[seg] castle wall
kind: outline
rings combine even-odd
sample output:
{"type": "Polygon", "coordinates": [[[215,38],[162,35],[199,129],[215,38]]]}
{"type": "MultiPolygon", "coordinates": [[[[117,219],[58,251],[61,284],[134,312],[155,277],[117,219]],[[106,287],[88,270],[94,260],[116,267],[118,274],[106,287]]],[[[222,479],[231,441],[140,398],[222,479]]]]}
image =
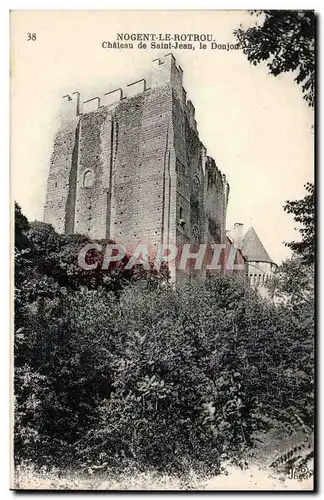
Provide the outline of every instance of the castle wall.
{"type": "Polygon", "coordinates": [[[78,152],[79,122],[79,117],[77,116],[79,104],[79,94],[75,93],[71,96],[65,96],[63,104],[63,113],[65,113],[65,118],[56,136],[51,160],[47,186],[46,201],[44,211],[44,218],[45,222],[52,224],[56,231],[60,233],[75,233],[74,222],[76,187],[78,152]]]}
{"type": "Polygon", "coordinates": [[[273,278],[273,274],[277,267],[276,264],[269,262],[256,262],[249,261],[247,264],[247,273],[249,281],[251,286],[257,288],[261,296],[268,299],[269,295],[267,285],[272,278],[273,278]]]}
{"type": "Polygon", "coordinates": [[[91,238],[103,238],[107,237],[106,223],[107,219],[107,193],[109,180],[108,175],[111,150],[111,121],[107,115],[107,111],[103,109],[87,114],[83,114],[80,119],[79,132],[79,143],[78,166],[75,211],[75,221],[74,232],[87,235],[91,238]]]}
{"type": "MultiPolygon", "coordinates": [[[[173,114],[174,144],[176,158],[177,190],[176,210],[177,214],[177,245],[190,244],[193,253],[200,243],[221,243],[225,241],[226,213],[229,187],[225,177],[217,168],[214,160],[207,156],[206,149],[199,139],[195,117],[195,110],[191,102],[186,100],[186,93],[183,88],[182,100],[178,99],[179,93],[174,92],[173,99],[173,114]]],[[[179,270],[178,275],[181,279],[185,275],[205,275],[205,269],[198,271],[194,270],[191,262],[190,271],[189,267],[183,271],[179,270]]],[[[206,254],[206,265],[212,259],[211,254],[206,254]]]]}
{"type": "Polygon", "coordinates": [[[206,163],[205,188],[204,196],[205,204],[205,217],[206,223],[205,232],[208,242],[225,242],[226,222],[226,215],[229,189],[228,184],[224,176],[217,167],[215,162],[212,158],[208,157],[206,163]]]}
{"type": "Polygon", "coordinates": [[[171,167],[170,158],[170,151],[172,134],[171,119],[171,88],[167,85],[161,85],[120,104],[114,113],[114,119],[118,126],[118,132],[119,136],[117,153],[112,172],[113,181],[112,196],[112,214],[111,237],[118,241],[122,241],[128,245],[135,245],[139,242],[151,243],[154,247],[161,242],[168,226],[168,219],[164,220],[168,210],[169,202],[167,190],[171,167]]]}
{"type": "MultiPolygon", "coordinates": [[[[150,88],[144,79],[131,83],[125,90],[117,89],[80,104],[78,93],[64,98],[62,125],[56,137],[48,181],[45,221],[51,223],[58,232],[82,233],[96,239],[109,238],[128,246],[130,250],[140,242],[149,243],[152,249],[162,243],[182,245],[190,242],[193,251],[200,243],[219,243],[225,240],[225,226],[228,186],[225,178],[217,168],[214,161],[207,156],[206,149],[200,141],[195,118],[195,110],[182,85],[182,69],[177,65],[171,53],[164,58],[153,61],[150,88]]],[[[187,269],[184,274],[193,274],[187,269]]]]}

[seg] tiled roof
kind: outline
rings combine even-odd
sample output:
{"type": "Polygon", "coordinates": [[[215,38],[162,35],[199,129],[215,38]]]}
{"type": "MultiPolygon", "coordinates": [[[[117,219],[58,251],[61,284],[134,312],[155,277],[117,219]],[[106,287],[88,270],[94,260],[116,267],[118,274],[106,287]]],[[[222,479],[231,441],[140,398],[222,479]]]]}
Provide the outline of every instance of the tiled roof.
{"type": "Polygon", "coordinates": [[[251,262],[251,261],[256,262],[254,261],[268,262],[272,263],[273,262],[260,240],[254,228],[250,227],[244,237],[242,247],[242,252],[246,259],[251,262]]]}

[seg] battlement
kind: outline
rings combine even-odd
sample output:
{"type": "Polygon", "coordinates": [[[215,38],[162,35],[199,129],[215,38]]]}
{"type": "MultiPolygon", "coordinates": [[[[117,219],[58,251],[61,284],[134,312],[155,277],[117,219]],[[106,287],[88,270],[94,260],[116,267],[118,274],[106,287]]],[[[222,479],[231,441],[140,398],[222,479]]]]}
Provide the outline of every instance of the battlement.
{"type": "Polygon", "coordinates": [[[222,184],[225,189],[228,189],[229,185],[225,173],[224,175],[218,167],[214,159],[212,157],[208,156],[207,155],[206,162],[206,170],[210,172],[214,177],[216,182],[217,182],[217,180],[222,184]]]}
{"type": "Polygon", "coordinates": [[[84,101],[82,107],[82,114],[87,113],[94,111],[96,111],[100,106],[100,98],[98,97],[94,97],[94,98],[84,101]]]}
{"type": "Polygon", "coordinates": [[[170,54],[165,55],[163,59],[158,58],[152,61],[152,76],[151,83],[152,87],[167,83],[170,83],[176,92],[179,100],[184,108],[189,121],[192,127],[196,129],[197,125],[195,118],[195,109],[191,101],[187,99],[187,93],[183,86],[183,71],[180,65],[178,65],[175,58],[171,52],[170,54]]]}
{"type": "Polygon", "coordinates": [[[151,78],[151,83],[152,87],[167,83],[171,83],[172,86],[176,92],[180,101],[182,101],[183,97],[182,87],[183,83],[183,71],[181,67],[177,65],[176,60],[172,53],[165,55],[163,59],[156,59],[152,61],[151,78]]]}
{"type": "Polygon", "coordinates": [[[186,113],[188,118],[189,122],[194,129],[197,129],[197,123],[195,119],[195,108],[192,103],[191,100],[187,100],[184,104],[186,113]]]}
{"type": "Polygon", "coordinates": [[[61,108],[61,114],[64,120],[69,120],[81,114],[86,114],[97,110],[101,107],[108,107],[116,105],[120,102],[128,98],[131,98],[146,91],[147,90],[146,81],[144,78],[127,85],[125,89],[119,88],[113,90],[105,93],[103,95],[94,97],[85,101],[81,102],[79,92],[75,92],[71,94],[63,96],[63,100],[61,108]],[[76,94],[77,98],[73,96],[76,94]]]}
{"type": "Polygon", "coordinates": [[[191,101],[187,99],[187,93],[183,86],[183,70],[176,62],[174,56],[170,53],[161,58],[153,59],[152,64],[150,77],[151,87],[147,87],[147,80],[143,78],[134,82],[129,83],[125,88],[120,88],[114,89],[103,94],[81,102],[79,92],[75,92],[71,94],[63,96],[61,112],[63,120],[69,121],[79,115],[89,113],[97,110],[101,107],[114,107],[124,100],[138,95],[145,92],[151,88],[170,83],[182,105],[191,126],[195,129],[198,127],[195,119],[195,109],[191,101]]]}
{"type": "Polygon", "coordinates": [[[129,98],[146,91],[146,79],[142,79],[129,84],[128,84],[125,90],[125,98],[129,98]]]}
{"type": "Polygon", "coordinates": [[[109,106],[113,104],[115,104],[119,101],[123,99],[123,92],[122,88],[118,88],[104,94],[101,100],[103,106],[109,106]]]}
{"type": "Polygon", "coordinates": [[[64,120],[70,120],[74,118],[80,114],[80,93],[78,92],[72,92],[74,93],[68,95],[64,95],[62,98],[61,107],[61,113],[63,119],[64,117],[64,120]]]}

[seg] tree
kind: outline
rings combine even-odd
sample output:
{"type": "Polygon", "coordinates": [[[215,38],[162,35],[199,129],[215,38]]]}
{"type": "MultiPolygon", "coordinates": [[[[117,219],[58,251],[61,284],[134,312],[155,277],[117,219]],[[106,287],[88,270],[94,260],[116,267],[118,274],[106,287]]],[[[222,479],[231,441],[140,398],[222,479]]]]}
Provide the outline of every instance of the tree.
{"type": "Polygon", "coordinates": [[[29,242],[26,234],[30,228],[30,226],[27,218],[22,214],[21,207],[15,201],[15,250],[19,251],[27,247],[29,242]]]}
{"type": "Polygon", "coordinates": [[[32,255],[29,264],[21,269],[19,316],[15,338],[15,462],[31,461],[37,467],[43,466],[107,472],[110,467],[115,473],[131,466],[139,470],[155,470],[182,475],[191,470],[204,475],[218,473],[223,460],[244,460],[244,453],[255,446],[257,433],[277,424],[279,420],[285,424],[292,414],[308,425],[312,424],[313,345],[312,340],[313,317],[306,302],[274,304],[264,300],[240,278],[219,275],[204,281],[190,281],[176,288],[166,283],[159,287],[160,277],[151,270],[146,273],[136,272],[127,285],[105,284],[101,277],[90,273],[88,278],[75,265],[77,249],[85,243],[80,235],[70,237],[59,235],[47,225],[26,223],[18,209],[17,228],[26,239],[23,246],[32,255]]]}
{"type": "Polygon", "coordinates": [[[288,213],[293,215],[295,222],[301,224],[299,231],[302,237],[301,241],[292,241],[285,244],[296,254],[301,256],[304,263],[309,264],[314,263],[315,245],[315,189],[312,183],[305,184],[305,188],[308,193],[303,199],[294,201],[287,201],[283,209],[288,213]]]}
{"type": "Polygon", "coordinates": [[[263,23],[244,30],[240,28],[234,32],[239,42],[243,48],[243,52],[247,57],[249,61],[256,65],[263,61],[267,61],[270,74],[274,76],[290,71],[296,74],[295,80],[301,87],[304,98],[309,106],[314,106],[315,90],[315,12],[310,10],[265,10],[261,11],[251,11],[251,15],[262,16],[263,23]]]}
{"type": "Polygon", "coordinates": [[[255,445],[258,432],[272,426],[285,425],[293,413],[302,422],[312,422],[312,357],[311,322],[305,320],[301,323],[296,315],[298,311],[284,304],[278,306],[263,300],[258,294],[238,279],[219,276],[201,283],[188,283],[176,288],[164,287],[149,292],[144,284],[135,284],[122,291],[120,307],[110,308],[110,320],[102,332],[102,339],[115,338],[110,372],[113,390],[98,406],[98,426],[92,427],[79,444],[79,459],[83,465],[99,471],[114,466],[125,468],[125,463],[134,465],[142,471],[152,468],[166,472],[183,474],[191,468],[206,475],[217,473],[221,460],[239,460],[255,445]],[[104,332],[109,327],[110,335],[104,332]]]}
{"type": "MultiPolygon", "coordinates": [[[[292,70],[296,74],[295,81],[302,86],[303,97],[310,106],[314,106],[315,90],[315,12],[310,10],[264,10],[262,11],[251,11],[251,14],[262,19],[260,23],[245,30],[241,28],[235,31],[237,37],[243,48],[244,53],[250,62],[256,65],[263,61],[268,61],[267,65],[271,74],[275,76],[292,70]]],[[[299,242],[292,242],[285,244],[295,253],[302,256],[304,262],[310,264],[314,262],[315,235],[315,192],[313,184],[307,183],[305,187],[308,193],[303,200],[295,201],[288,201],[284,207],[285,211],[293,214],[296,222],[302,224],[300,231],[303,239],[299,242]]]]}
{"type": "Polygon", "coordinates": [[[294,256],[293,258],[285,260],[279,267],[268,286],[271,296],[278,301],[282,299],[285,303],[290,304],[297,309],[301,306],[308,304],[312,307],[314,298],[314,282],[313,269],[309,266],[305,264],[300,256],[294,256]]]}
{"type": "Polygon", "coordinates": [[[14,382],[15,404],[15,459],[38,459],[40,448],[42,452],[39,458],[44,463],[70,460],[69,445],[77,439],[91,420],[96,407],[96,395],[109,392],[109,383],[92,358],[100,359],[99,344],[92,344],[88,350],[88,336],[93,335],[84,327],[82,334],[78,328],[78,321],[82,321],[82,309],[80,305],[78,319],[69,313],[75,296],[80,303],[83,296],[89,291],[87,305],[93,314],[97,314],[91,300],[98,301],[100,316],[104,318],[104,305],[109,308],[109,293],[116,295],[130,282],[132,273],[124,268],[125,260],[112,269],[102,270],[103,253],[89,252],[89,260],[99,260],[98,268],[87,272],[78,265],[78,253],[89,240],[83,235],[58,235],[51,225],[40,222],[29,223],[18,204],[15,204],[15,321],[14,354],[15,371],[14,382]]]}

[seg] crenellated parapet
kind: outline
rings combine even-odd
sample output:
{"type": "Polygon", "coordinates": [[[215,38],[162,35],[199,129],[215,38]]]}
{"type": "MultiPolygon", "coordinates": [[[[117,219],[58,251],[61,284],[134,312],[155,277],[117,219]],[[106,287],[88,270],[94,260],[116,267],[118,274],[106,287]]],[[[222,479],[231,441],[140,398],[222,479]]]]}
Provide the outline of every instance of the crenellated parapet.
{"type": "Polygon", "coordinates": [[[151,76],[151,84],[153,88],[162,84],[170,83],[174,89],[177,95],[179,100],[182,101],[183,95],[183,71],[181,67],[177,65],[176,60],[171,53],[164,56],[164,58],[160,59],[159,58],[152,61],[151,76]]]}
{"type": "Polygon", "coordinates": [[[70,120],[80,115],[90,113],[96,111],[100,108],[105,107],[111,108],[114,107],[124,100],[129,99],[143,93],[147,90],[146,80],[144,79],[129,83],[125,88],[120,88],[114,89],[103,94],[84,101],[81,101],[79,92],[75,92],[69,95],[63,96],[63,100],[61,108],[61,113],[63,120],[70,120]]]}
{"type": "Polygon", "coordinates": [[[80,114],[80,93],[76,91],[70,94],[62,96],[61,107],[61,115],[63,119],[67,120],[71,120],[73,119],[80,114]]]}
{"type": "Polygon", "coordinates": [[[212,157],[208,156],[207,155],[206,164],[206,172],[209,178],[209,182],[213,182],[215,184],[222,185],[225,193],[227,193],[228,188],[229,190],[229,185],[225,174],[223,174],[212,157]]]}
{"type": "Polygon", "coordinates": [[[152,65],[151,83],[152,87],[167,83],[170,83],[176,94],[184,110],[190,124],[195,130],[197,127],[197,123],[195,119],[195,109],[190,99],[187,99],[187,93],[183,86],[183,69],[178,65],[174,57],[171,53],[164,56],[164,58],[153,60],[152,65]]]}
{"type": "Polygon", "coordinates": [[[161,58],[155,59],[152,62],[151,70],[149,78],[150,86],[147,83],[148,79],[143,78],[134,82],[129,83],[123,88],[119,88],[111,90],[100,95],[84,101],[82,101],[79,92],[74,92],[68,95],[63,96],[62,103],[61,114],[64,121],[68,121],[80,115],[96,111],[102,107],[114,108],[119,103],[162,85],[170,84],[174,90],[177,98],[179,100],[191,127],[197,130],[197,123],[195,117],[195,109],[190,99],[187,99],[187,93],[183,86],[183,73],[182,69],[176,62],[174,56],[170,53],[161,58]]]}

